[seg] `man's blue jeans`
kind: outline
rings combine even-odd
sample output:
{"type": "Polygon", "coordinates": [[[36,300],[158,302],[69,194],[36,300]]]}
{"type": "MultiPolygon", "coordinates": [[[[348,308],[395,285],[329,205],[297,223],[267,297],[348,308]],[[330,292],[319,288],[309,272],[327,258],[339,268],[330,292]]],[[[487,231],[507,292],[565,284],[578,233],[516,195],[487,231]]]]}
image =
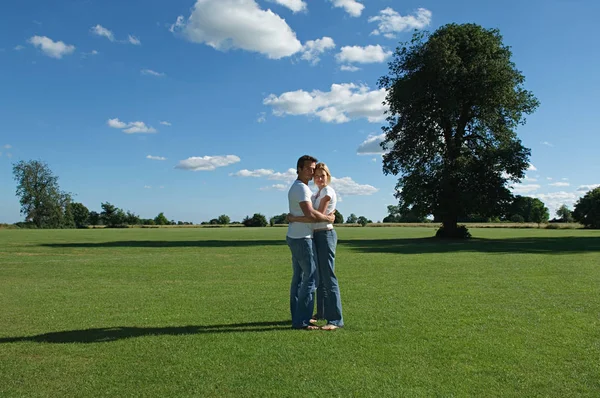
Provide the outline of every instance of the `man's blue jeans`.
{"type": "Polygon", "coordinates": [[[308,238],[294,239],[285,237],[292,254],[292,266],[293,272],[290,290],[290,308],[293,328],[303,328],[310,325],[310,321],[314,307],[313,293],[315,289],[315,285],[316,267],[312,239],[308,238]]]}
{"type": "MultiPolygon", "coordinates": [[[[323,296],[323,307],[324,311],[323,315],[328,324],[332,324],[341,327],[344,325],[342,314],[342,310],[340,292],[338,281],[335,272],[335,255],[337,243],[337,232],[333,229],[331,230],[315,231],[313,235],[314,243],[316,254],[320,289],[317,293],[318,296],[323,296]]],[[[317,301],[322,301],[319,297],[317,301]]]]}

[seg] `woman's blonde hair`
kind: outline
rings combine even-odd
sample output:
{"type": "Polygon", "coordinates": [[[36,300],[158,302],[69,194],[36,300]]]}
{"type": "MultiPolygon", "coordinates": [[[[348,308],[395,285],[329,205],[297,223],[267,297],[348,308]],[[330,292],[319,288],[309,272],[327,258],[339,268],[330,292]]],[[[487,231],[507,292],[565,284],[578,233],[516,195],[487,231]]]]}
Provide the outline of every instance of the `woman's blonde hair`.
{"type": "Polygon", "coordinates": [[[317,163],[315,167],[315,175],[317,170],[321,169],[326,173],[327,177],[327,184],[328,186],[331,182],[331,175],[330,171],[328,167],[325,163],[317,163]]]}

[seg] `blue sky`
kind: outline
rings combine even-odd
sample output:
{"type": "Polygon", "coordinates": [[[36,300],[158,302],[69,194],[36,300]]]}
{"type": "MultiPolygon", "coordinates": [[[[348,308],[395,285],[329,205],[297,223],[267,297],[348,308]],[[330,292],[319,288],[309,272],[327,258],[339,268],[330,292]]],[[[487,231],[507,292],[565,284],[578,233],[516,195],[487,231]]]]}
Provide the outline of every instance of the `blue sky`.
{"type": "Polygon", "coordinates": [[[539,109],[517,133],[532,151],[530,172],[514,192],[541,198],[552,211],[563,203],[571,206],[591,186],[600,184],[598,114],[600,50],[596,28],[600,2],[589,0],[463,1],[317,0],[155,0],[135,1],[79,0],[33,1],[4,2],[0,9],[0,223],[21,221],[11,165],[18,160],[40,159],[48,163],[63,190],[76,194],[74,198],[96,212],[105,201],[148,218],[163,212],[170,219],[200,223],[226,213],[235,221],[259,211],[269,217],[287,211],[287,192],[297,157],[307,153],[328,164],[335,179],[333,184],[341,198],[337,209],[346,217],[352,213],[380,221],[386,214],[386,205],[397,203],[393,196],[396,177],[383,175],[380,154],[373,153],[383,123],[382,92],[377,89],[377,78],[387,73],[387,60],[398,43],[411,39],[411,28],[433,30],[447,23],[475,22],[487,28],[498,28],[513,51],[513,60],[526,77],[526,86],[542,101],[539,109]]]}

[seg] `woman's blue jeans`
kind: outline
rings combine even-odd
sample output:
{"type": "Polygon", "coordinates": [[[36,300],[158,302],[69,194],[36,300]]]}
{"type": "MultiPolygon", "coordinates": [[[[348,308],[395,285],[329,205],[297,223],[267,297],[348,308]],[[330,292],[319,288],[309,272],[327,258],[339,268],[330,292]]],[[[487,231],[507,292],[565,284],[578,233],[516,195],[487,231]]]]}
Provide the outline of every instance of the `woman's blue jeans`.
{"type": "Polygon", "coordinates": [[[337,232],[333,229],[331,230],[314,231],[313,238],[317,268],[318,279],[317,296],[317,315],[321,317],[320,311],[322,311],[322,318],[326,319],[327,323],[340,327],[344,325],[343,321],[341,301],[339,285],[335,272],[335,255],[337,243],[337,232]]]}

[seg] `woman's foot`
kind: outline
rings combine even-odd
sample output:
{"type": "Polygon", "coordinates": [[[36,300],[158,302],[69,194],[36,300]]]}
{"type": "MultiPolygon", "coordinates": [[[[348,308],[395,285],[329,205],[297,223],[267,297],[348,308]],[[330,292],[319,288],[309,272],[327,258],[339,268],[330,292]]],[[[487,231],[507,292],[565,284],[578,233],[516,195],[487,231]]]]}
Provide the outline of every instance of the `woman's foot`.
{"type": "Polygon", "coordinates": [[[306,330],[318,330],[321,328],[319,327],[314,325],[311,325],[307,326],[301,329],[306,330]]]}
{"type": "Polygon", "coordinates": [[[297,327],[292,327],[293,329],[300,330],[319,330],[320,328],[320,327],[313,325],[307,325],[309,326],[297,327]]]}
{"type": "Polygon", "coordinates": [[[328,324],[322,327],[321,326],[321,330],[327,330],[327,331],[339,329],[340,327],[333,324],[328,324]]]}

